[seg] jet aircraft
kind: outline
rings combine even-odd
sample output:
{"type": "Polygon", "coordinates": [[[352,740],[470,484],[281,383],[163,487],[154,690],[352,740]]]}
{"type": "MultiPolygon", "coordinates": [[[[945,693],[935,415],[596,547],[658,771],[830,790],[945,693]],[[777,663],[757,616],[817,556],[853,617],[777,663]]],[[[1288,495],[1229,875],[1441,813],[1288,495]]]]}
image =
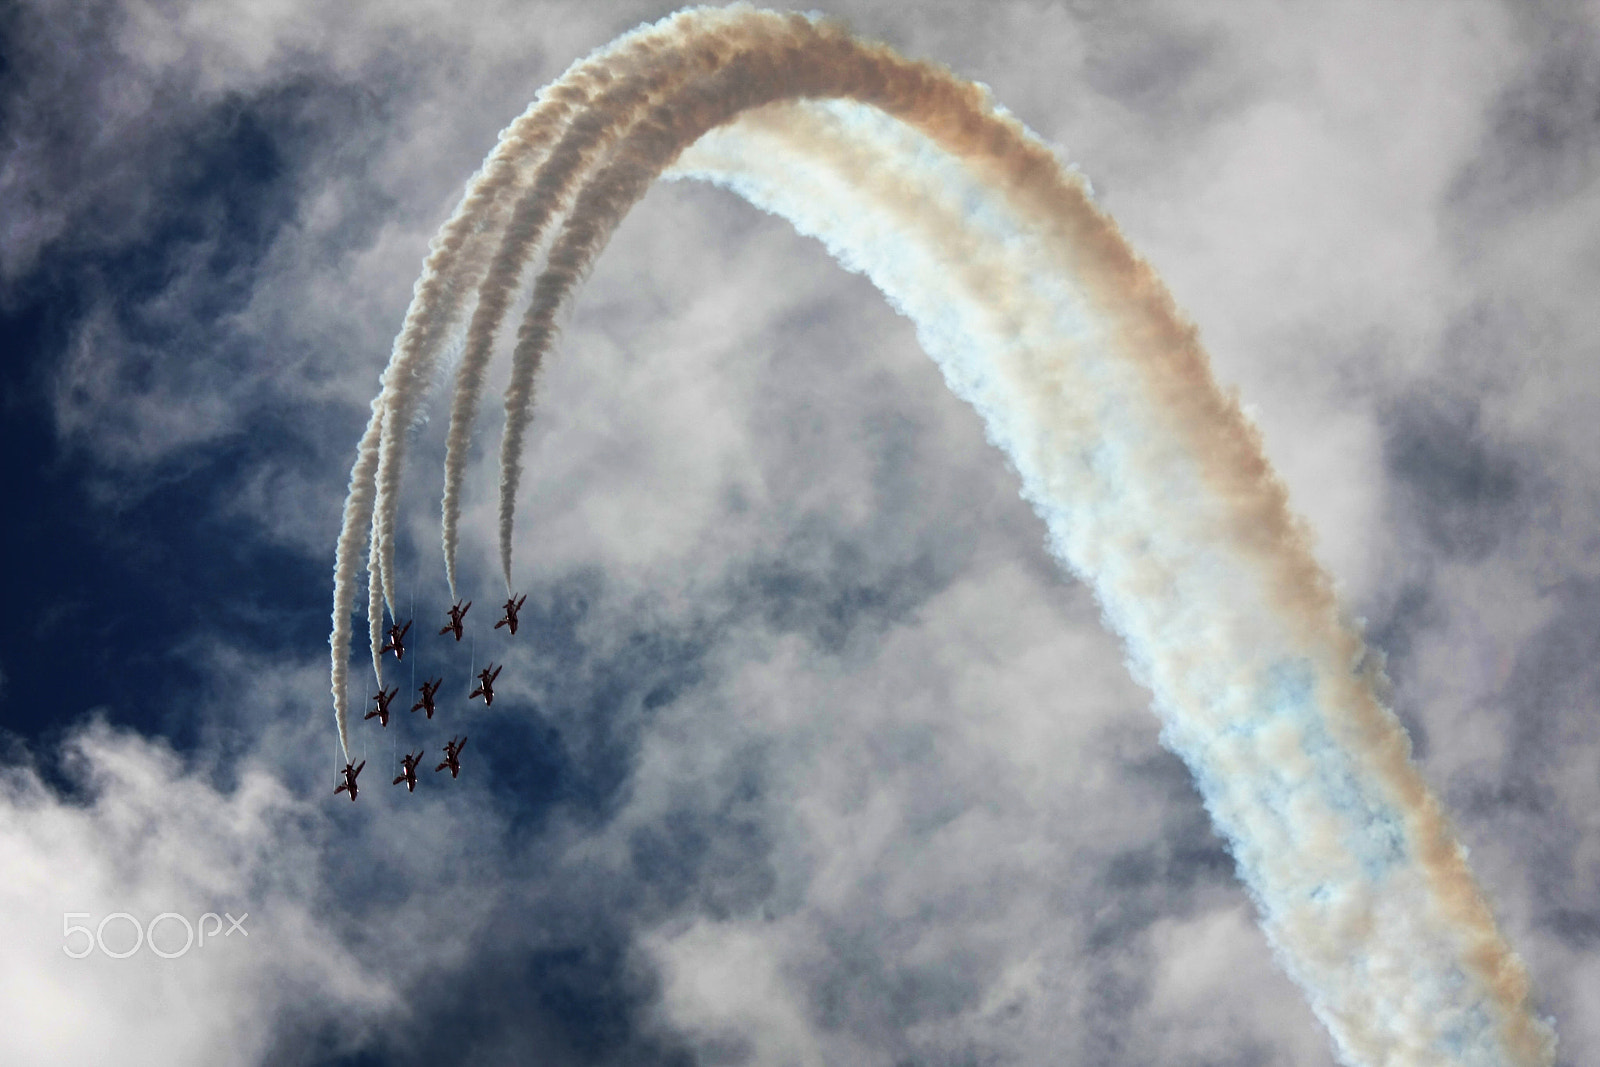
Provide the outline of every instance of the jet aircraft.
{"type": "Polygon", "coordinates": [[[479,673],[480,685],[469,694],[469,700],[483,695],[486,706],[491,706],[493,701],[493,693],[492,684],[503,668],[503,664],[501,667],[494,667],[492,671],[487,667],[479,673]]]}
{"type": "Polygon", "coordinates": [[[463,618],[471,606],[472,601],[467,601],[464,606],[458,600],[455,605],[447,609],[451,622],[439,630],[440,635],[453,632],[456,640],[461,641],[463,634],[463,618]]]}
{"type": "Polygon", "coordinates": [[[410,710],[414,712],[418,710],[425,710],[428,719],[431,720],[433,714],[436,709],[434,699],[435,695],[442,684],[443,679],[439,678],[430,682],[426,681],[419,687],[421,698],[410,710]]]}
{"type": "Polygon", "coordinates": [[[459,772],[459,753],[464,748],[467,738],[464,734],[458,741],[454,738],[445,745],[445,760],[435,767],[436,772],[449,769],[453,778],[457,777],[459,772]]]}
{"type": "Polygon", "coordinates": [[[405,651],[403,640],[405,634],[413,623],[409,619],[403,628],[397,623],[391,626],[388,631],[388,640],[380,650],[380,654],[391,651],[395,652],[397,660],[403,660],[405,651]]]}
{"type": "Polygon", "coordinates": [[[391,710],[389,706],[390,702],[399,692],[399,688],[397,687],[387,692],[380,688],[379,692],[372,698],[376,703],[376,707],[365,715],[364,719],[378,718],[381,726],[387,727],[391,710]]]}
{"type": "Polygon", "coordinates": [[[413,792],[417,783],[416,769],[424,750],[420,750],[414,754],[409,754],[401,759],[403,769],[401,774],[394,779],[392,784],[398,785],[404,782],[409,792],[413,792]]]}
{"type": "Polygon", "coordinates": [[[526,594],[519,598],[509,598],[503,606],[505,617],[498,621],[493,628],[498,628],[508,625],[510,634],[515,635],[518,627],[518,613],[521,609],[526,599],[526,594]]]}
{"type": "Polygon", "coordinates": [[[352,802],[356,801],[358,792],[357,777],[366,764],[364,759],[360,765],[353,766],[348,761],[341,772],[346,780],[335,789],[335,795],[347,791],[352,802]]]}

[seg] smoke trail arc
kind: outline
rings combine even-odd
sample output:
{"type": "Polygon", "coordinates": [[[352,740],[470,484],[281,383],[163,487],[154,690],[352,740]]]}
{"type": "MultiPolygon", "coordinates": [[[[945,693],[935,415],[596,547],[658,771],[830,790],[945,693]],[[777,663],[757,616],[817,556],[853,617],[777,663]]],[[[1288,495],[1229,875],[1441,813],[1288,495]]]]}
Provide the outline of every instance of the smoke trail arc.
{"type": "Polygon", "coordinates": [[[637,116],[612,116],[615,144],[600,144],[538,278],[513,353],[501,462],[500,563],[509,584],[515,499],[538,371],[555,338],[555,319],[622,219],[664,169],[704,136],[750,110],[786,101],[831,97],[849,102],[839,123],[768,125],[764,135],[798,162],[808,181],[775,178],[744,124],[710,136],[699,170],[822,239],[844,263],[867,274],[910,319],[954,391],[975,405],[1045,523],[1054,552],[1094,587],[1109,625],[1124,638],[1130,669],[1152,691],[1165,742],[1188,763],[1283,965],[1303,988],[1348,1064],[1551,1064],[1555,1036],[1531,1010],[1523,967],[1501,938],[1441,808],[1411,762],[1408,738],[1375,691],[1374,658],[1346,620],[1251,426],[1213,379],[1198,338],[1161,283],[1053,154],[975,86],[809,19],[743,11],[737,16],[764,30],[713,72],[694,71],[637,116]]]}
{"type": "MultiPolygon", "coordinates": [[[[545,271],[536,279],[532,302],[519,328],[505,400],[506,422],[502,439],[499,511],[499,542],[502,570],[510,586],[515,505],[526,433],[531,422],[537,374],[556,334],[556,316],[627,213],[678,154],[705,133],[746,111],[778,100],[813,97],[849,97],[914,123],[924,122],[939,136],[955,141],[976,136],[1004,138],[1007,124],[994,112],[981,88],[852,38],[842,27],[799,17],[750,12],[749,19],[772,22],[778,46],[742,52],[714,74],[686,85],[674,98],[655,107],[633,129],[583,189],[549,251],[545,271]]],[[[1019,146],[1048,155],[1041,147],[1013,137],[1007,147],[1019,146]]]]}
{"type": "MultiPolygon", "coordinates": [[[[650,42],[681,41],[676,50],[641,51],[566,129],[550,149],[533,182],[518,198],[493,258],[482,278],[456,378],[446,445],[441,537],[447,581],[455,599],[461,490],[465,479],[468,450],[496,337],[527,266],[552,220],[570,206],[571,198],[613,146],[649,109],[675,94],[684,84],[717,71],[738,54],[770,43],[770,24],[748,20],[746,10],[737,7],[726,10],[684,12],[668,21],[661,32],[643,35],[650,42]]],[[[391,531],[398,501],[392,489],[380,499],[380,522],[391,531]]],[[[392,534],[383,536],[385,559],[392,559],[392,534]]],[[[398,478],[398,462],[386,472],[388,483],[398,478]]],[[[505,578],[508,593],[512,592],[508,567],[505,578]]]]}
{"type": "MultiPolygon", "coordinates": [[[[377,555],[372,560],[373,577],[380,580],[392,616],[394,604],[394,519],[406,437],[449,332],[459,321],[473,287],[488,282],[477,291],[480,303],[505,286],[490,268],[507,268],[506,253],[517,230],[528,228],[523,212],[506,219],[511,197],[523,187],[525,168],[542,160],[541,179],[569,161],[564,157],[550,158],[552,144],[569,131],[575,115],[591,116],[615,109],[614,95],[603,91],[615,79],[667,49],[676,56],[686,35],[697,29],[704,32],[725,19],[716,12],[687,11],[630,34],[569,69],[503,135],[450,220],[443,227],[423,271],[385,376],[385,410],[376,476],[375,514],[377,555]],[[485,261],[489,233],[503,232],[499,253],[493,261],[485,261]]],[[[537,234],[521,246],[530,251],[537,234]]]]}
{"type": "MultiPolygon", "coordinates": [[[[570,67],[563,76],[540,92],[526,111],[508,126],[433,241],[385,372],[354,462],[335,555],[331,647],[331,686],[340,745],[348,758],[348,657],[362,537],[369,538],[368,581],[375,592],[368,598],[369,642],[375,673],[381,675],[381,606],[386,600],[393,616],[394,513],[407,433],[449,337],[491,266],[489,245],[504,228],[515,197],[526,187],[533,169],[574,115],[624,71],[674,56],[688,34],[727,25],[735,13],[690,9],[623,36],[570,67]]],[[[448,556],[452,597],[455,592],[453,554],[448,556]]]]}
{"type": "Polygon", "coordinates": [[[348,733],[348,698],[351,625],[355,594],[355,578],[363,532],[362,525],[370,522],[374,494],[378,447],[382,428],[381,396],[373,401],[370,420],[358,447],[357,457],[351,473],[342,529],[336,543],[334,571],[334,602],[330,639],[331,661],[331,690],[334,700],[335,720],[340,748],[347,760],[349,756],[348,733]]]}

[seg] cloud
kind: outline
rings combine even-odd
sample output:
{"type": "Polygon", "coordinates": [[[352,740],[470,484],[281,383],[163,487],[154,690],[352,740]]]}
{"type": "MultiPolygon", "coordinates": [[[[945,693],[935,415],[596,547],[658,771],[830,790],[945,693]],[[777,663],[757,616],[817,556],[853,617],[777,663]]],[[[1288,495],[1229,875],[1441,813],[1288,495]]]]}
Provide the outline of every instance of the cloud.
{"type": "Polygon", "coordinates": [[[356,960],[319,904],[318,854],[326,829],[318,812],[257,766],[238,767],[235,787],[221,792],[181,763],[167,746],[94,722],[72,736],[63,753],[76,798],[63,802],[30,768],[6,768],[0,822],[8,864],[0,888],[7,953],[0,967],[0,986],[8,1004],[27,1007],[9,1016],[4,1041],[11,1062],[256,1063],[286,1013],[373,1010],[392,1004],[396,993],[384,977],[356,960]],[[210,940],[186,953],[183,921],[170,919],[155,927],[148,945],[125,960],[107,954],[128,952],[138,941],[123,913],[148,926],[159,914],[172,913],[200,926],[203,914],[226,912],[245,921],[241,932],[219,924],[210,940]],[[100,936],[92,952],[88,934],[63,934],[67,926],[89,926],[100,936]],[[163,960],[153,949],[178,956],[163,960]]]}

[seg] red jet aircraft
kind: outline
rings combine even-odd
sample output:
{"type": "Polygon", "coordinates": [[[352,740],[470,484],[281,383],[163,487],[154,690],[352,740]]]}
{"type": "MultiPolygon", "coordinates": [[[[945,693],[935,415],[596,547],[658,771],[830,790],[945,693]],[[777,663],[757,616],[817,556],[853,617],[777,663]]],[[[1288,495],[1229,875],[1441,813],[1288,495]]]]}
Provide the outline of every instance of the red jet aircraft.
{"type": "Polygon", "coordinates": [[[358,788],[356,779],[365,765],[365,759],[359,766],[353,766],[348,761],[342,772],[346,780],[335,789],[335,795],[347,791],[352,802],[357,799],[358,788]]]}
{"type": "Polygon", "coordinates": [[[398,785],[404,782],[409,792],[413,792],[417,783],[416,768],[424,749],[414,754],[409,754],[401,759],[403,770],[401,774],[394,779],[392,784],[398,785]]]}
{"type": "Polygon", "coordinates": [[[464,734],[459,741],[453,738],[445,747],[445,760],[436,767],[436,773],[447,768],[451,771],[452,778],[457,777],[459,772],[459,754],[466,742],[467,738],[464,734]]]}
{"type": "Polygon", "coordinates": [[[410,620],[402,627],[397,624],[391,625],[388,631],[388,640],[380,650],[380,654],[391,651],[395,652],[397,660],[403,660],[405,651],[403,640],[405,634],[412,624],[410,620]]]}
{"type": "Polygon", "coordinates": [[[503,608],[506,616],[495,624],[495,629],[508,625],[510,634],[515,635],[518,627],[518,614],[526,599],[526,594],[519,598],[508,598],[503,608]]]}
{"type": "Polygon", "coordinates": [[[378,717],[381,726],[387,727],[391,710],[389,706],[390,702],[399,692],[398,686],[394,689],[386,692],[380,688],[379,692],[372,698],[376,703],[376,707],[365,715],[363,720],[378,717]]]}
{"type": "Polygon", "coordinates": [[[425,710],[429,721],[436,709],[434,698],[444,679],[440,678],[430,682],[425,681],[419,688],[421,699],[410,709],[413,713],[417,710],[425,710]]]}
{"type": "Polygon", "coordinates": [[[451,622],[439,630],[440,635],[453,632],[456,640],[461,641],[463,634],[463,618],[472,605],[470,600],[463,606],[458,600],[455,605],[447,609],[451,622]]]}
{"type": "Polygon", "coordinates": [[[486,706],[491,706],[493,701],[493,693],[492,684],[503,668],[503,667],[494,667],[492,673],[488,666],[479,673],[480,685],[469,694],[469,700],[483,695],[486,706]]]}

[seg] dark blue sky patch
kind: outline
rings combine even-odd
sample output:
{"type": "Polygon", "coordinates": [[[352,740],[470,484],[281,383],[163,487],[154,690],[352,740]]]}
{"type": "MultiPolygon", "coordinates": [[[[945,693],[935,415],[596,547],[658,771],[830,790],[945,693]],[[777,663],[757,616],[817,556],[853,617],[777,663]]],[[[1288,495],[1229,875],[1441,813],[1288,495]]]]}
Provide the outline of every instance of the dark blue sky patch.
{"type": "MultiPolygon", "coordinates": [[[[217,95],[196,84],[194,63],[147,69],[125,45],[126,13],[121,4],[86,2],[49,6],[48,13],[10,4],[0,30],[10,70],[0,81],[0,116],[12,171],[0,195],[8,232],[28,247],[8,250],[25,271],[35,252],[72,257],[109,256],[167,242],[185,229],[245,238],[252,218],[270,219],[283,212],[276,182],[310,163],[361,168],[373,138],[388,128],[390,101],[407,99],[415,89],[403,65],[378,54],[363,84],[329,70],[321,58],[304,54],[285,57],[277,82],[217,95]]],[[[219,267],[234,253],[223,247],[219,267]]]]}
{"type": "MultiPolygon", "coordinates": [[[[734,755],[719,797],[704,807],[694,801],[674,805],[656,822],[636,827],[629,837],[630,876],[627,882],[639,899],[636,907],[646,915],[664,917],[686,908],[719,922],[750,915],[772,898],[778,879],[769,857],[773,845],[763,783],[770,777],[765,744],[757,743],[734,755]]],[[[712,783],[700,783],[701,788],[709,789],[712,783]]]]}
{"type": "Polygon", "coordinates": [[[0,527],[0,551],[4,551],[7,611],[0,613],[0,669],[7,675],[0,705],[4,726],[27,737],[41,737],[99,705],[117,705],[129,688],[163,683],[166,671],[153,676],[127,671],[128,663],[153,647],[168,648],[167,639],[129,655],[145,626],[169,621],[156,612],[140,623],[141,601],[147,601],[151,582],[138,579],[132,568],[107,556],[102,533],[105,528],[82,488],[83,465],[59,455],[41,385],[43,360],[26,358],[59,345],[72,300],[40,300],[0,319],[0,328],[12,350],[23,357],[0,364],[5,386],[5,418],[0,430],[6,461],[0,471],[9,517],[0,527]],[[121,669],[108,670],[108,663],[118,661],[121,669]]]}
{"type": "Polygon", "coordinates": [[[1417,637],[1445,620],[1428,581],[1412,581],[1399,588],[1383,614],[1369,625],[1366,636],[1369,644],[1385,656],[1385,672],[1397,688],[1393,709],[1411,740],[1413,757],[1425,761],[1430,747],[1430,739],[1426,724],[1405,695],[1413,679],[1417,637]]]}
{"type": "Polygon", "coordinates": [[[750,589],[740,598],[763,615],[766,624],[779,632],[801,632],[829,652],[841,653],[867,631],[882,630],[903,619],[946,582],[931,554],[912,551],[909,558],[889,564],[884,571],[870,565],[864,546],[841,538],[815,515],[806,520],[786,538],[785,551],[777,551],[751,567],[746,580],[750,589]]]}
{"type": "Polygon", "coordinates": [[[1516,457],[1494,443],[1480,428],[1477,406],[1451,403],[1438,396],[1414,396],[1391,408],[1384,445],[1385,458],[1405,507],[1435,549],[1469,560],[1481,559],[1529,520],[1532,504],[1526,476],[1516,457]]]}
{"type": "Polygon", "coordinates": [[[641,734],[660,709],[703,678],[704,658],[712,645],[710,633],[636,630],[614,647],[588,650],[581,672],[554,673],[547,713],[552,720],[565,724],[564,735],[571,774],[560,798],[578,812],[608,819],[625,800],[625,790],[636,763],[641,734]]]}
{"type": "Polygon", "coordinates": [[[1448,203],[1470,221],[1461,227],[1460,235],[1469,242],[1486,218],[1507,218],[1540,205],[1581,195],[1590,188],[1600,151],[1600,36],[1591,20],[1577,15],[1575,6],[1554,2],[1529,2],[1506,6],[1507,14],[1522,22],[1522,32],[1539,45],[1492,108],[1479,156],[1459,175],[1450,192],[1448,203]]]}
{"type": "MultiPolygon", "coordinates": [[[[147,131],[152,139],[133,150],[159,164],[138,174],[141,226],[78,229],[50,246],[31,274],[10,280],[0,321],[5,417],[3,483],[9,521],[0,530],[0,549],[8,560],[5,619],[0,622],[0,724],[28,739],[48,739],[92,708],[104,708],[111,720],[164,734],[184,748],[194,742],[195,688],[202,678],[184,650],[206,634],[285,654],[325,639],[328,559],[309,559],[260,532],[229,503],[265,464],[307,466],[320,462],[305,428],[324,424],[275,393],[221,318],[250,298],[261,258],[296,211],[296,174],[306,148],[348,117],[360,94],[303,80],[250,97],[233,95],[147,131]],[[96,387],[102,398],[136,397],[162,385],[170,399],[211,393],[222,376],[253,397],[219,439],[159,455],[155,462],[109,474],[86,452],[58,447],[51,403],[63,357],[91,310],[116,321],[126,358],[105,360],[96,387]],[[182,317],[163,307],[174,286],[182,287],[182,317]]],[[[23,85],[15,71],[7,79],[7,114],[56,72],[32,55],[20,67],[36,79],[23,85]]],[[[97,201],[94,211],[118,211],[115,202],[97,201]]]]}
{"type": "Polygon", "coordinates": [[[558,730],[534,708],[513,705],[503,713],[485,718],[473,728],[484,741],[477,754],[485,765],[486,777],[515,831],[535,834],[543,825],[542,815],[567,792],[567,784],[574,771],[558,730]]]}
{"type": "Polygon", "coordinates": [[[994,961],[974,958],[969,950],[958,944],[922,943],[928,917],[915,915],[865,928],[854,917],[844,913],[823,928],[819,937],[830,961],[823,972],[813,975],[809,1002],[820,1027],[874,1035],[877,1041],[892,1040],[894,1054],[914,1056],[913,1062],[961,1063],[964,1057],[943,1055],[927,1060],[913,1051],[908,1033],[919,1024],[935,1023],[976,1007],[986,983],[994,978],[994,961]]]}
{"type": "MultiPolygon", "coordinates": [[[[144,438],[153,436],[159,448],[168,410],[183,424],[186,406],[198,403],[212,424],[228,412],[271,403],[295,392],[284,370],[315,380],[327,379],[326,354],[313,352],[291,323],[267,336],[228,318],[245,307],[268,279],[261,269],[284,228],[295,224],[305,176],[300,172],[326,140],[342,138],[346,125],[361,126],[371,98],[356,90],[301,81],[247,98],[236,94],[217,101],[161,148],[163,158],[151,164],[144,229],[136,239],[109,249],[63,254],[52,269],[96,311],[69,363],[63,364],[56,396],[66,420],[64,429],[86,437],[113,461],[121,460],[116,445],[138,460],[144,438]]],[[[357,248],[384,204],[359,202],[338,234],[357,248]]],[[[229,428],[204,423],[190,431],[203,439],[229,428]]]]}
{"type": "Polygon", "coordinates": [[[1203,900],[1194,891],[1202,883],[1229,894],[1237,891],[1236,863],[1223,842],[1213,830],[1191,776],[1179,757],[1162,751],[1125,767],[1123,771],[1160,796],[1161,825],[1156,839],[1110,855],[1095,879],[1100,892],[1095,893],[1087,947],[1094,952],[1114,952],[1131,944],[1143,930],[1159,919],[1187,914],[1203,900]]]}
{"type": "Polygon", "coordinates": [[[564,916],[575,924],[536,947],[528,944],[529,916],[507,913],[491,924],[462,971],[428,973],[405,997],[415,1014],[380,1025],[362,1049],[327,1050],[335,1042],[327,1031],[283,1035],[281,1048],[262,1060],[346,1067],[370,1063],[402,1065],[475,1062],[616,1065],[645,1063],[687,1067],[695,1060],[645,1021],[644,1014],[655,995],[654,982],[631,962],[624,932],[569,913],[564,916]]]}
{"type": "Polygon", "coordinates": [[[253,287],[249,271],[281,224],[295,213],[295,189],[286,179],[287,164],[282,140],[295,132],[287,127],[310,94],[307,86],[287,87],[254,99],[233,93],[219,101],[175,137],[164,169],[152,178],[153,216],[141,238],[91,264],[124,309],[126,329],[135,340],[161,343],[169,337],[169,323],[148,323],[137,311],[170,287],[190,251],[201,245],[206,255],[196,265],[212,284],[195,290],[182,313],[205,323],[243,303],[253,287]]]}
{"type": "Polygon", "coordinates": [[[71,183],[87,166],[79,162],[94,132],[88,117],[105,111],[98,108],[97,91],[107,67],[114,65],[107,42],[115,5],[88,1],[65,6],[55,5],[47,12],[26,3],[6,4],[0,12],[0,132],[9,162],[45,163],[48,179],[24,190],[29,199],[17,207],[38,206],[44,193],[71,183]],[[45,154],[39,142],[47,138],[56,141],[45,154]]]}
{"type": "Polygon", "coordinates": [[[1545,922],[1555,922],[1556,915],[1586,915],[1600,923],[1600,886],[1569,842],[1581,836],[1591,812],[1571,808],[1558,784],[1578,776],[1600,776],[1600,768],[1583,764],[1572,766],[1574,758],[1593,751],[1600,725],[1593,711],[1600,703],[1600,581],[1571,581],[1547,592],[1554,606],[1550,619],[1520,650],[1503,693],[1511,714],[1507,715],[1510,744],[1497,774],[1463,797],[1449,796],[1474,815],[1517,819],[1531,830],[1521,837],[1522,848],[1535,873],[1530,880],[1545,922]],[[1573,709],[1588,709],[1588,714],[1573,715],[1573,709]]]}
{"type": "Polygon", "coordinates": [[[17,502],[19,519],[0,530],[0,544],[8,559],[27,562],[11,571],[10,609],[0,623],[0,646],[8,682],[0,697],[5,725],[29,737],[74,720],[92,708],[103,707],[112,721],[164,734],[182,748],[194,743],[195,688],[203,681],[202,668],[189,660],[191,641],[211,634],[256,649],[294,655],[325,638],[327,564],[258,537],[249,519],[228,515],[218,498],[227,496],[259,457],[258,451],[282,439],[276,431],[249,432],[227,444],[176,457],[151,474],[155,486],[122,508],[96,503],[85,490],[86,466],[81,460],[58,458],[36,419],[8,420],[0,439],[32,452],[31,462],[6,465],[7,498],[17,502]]]}

